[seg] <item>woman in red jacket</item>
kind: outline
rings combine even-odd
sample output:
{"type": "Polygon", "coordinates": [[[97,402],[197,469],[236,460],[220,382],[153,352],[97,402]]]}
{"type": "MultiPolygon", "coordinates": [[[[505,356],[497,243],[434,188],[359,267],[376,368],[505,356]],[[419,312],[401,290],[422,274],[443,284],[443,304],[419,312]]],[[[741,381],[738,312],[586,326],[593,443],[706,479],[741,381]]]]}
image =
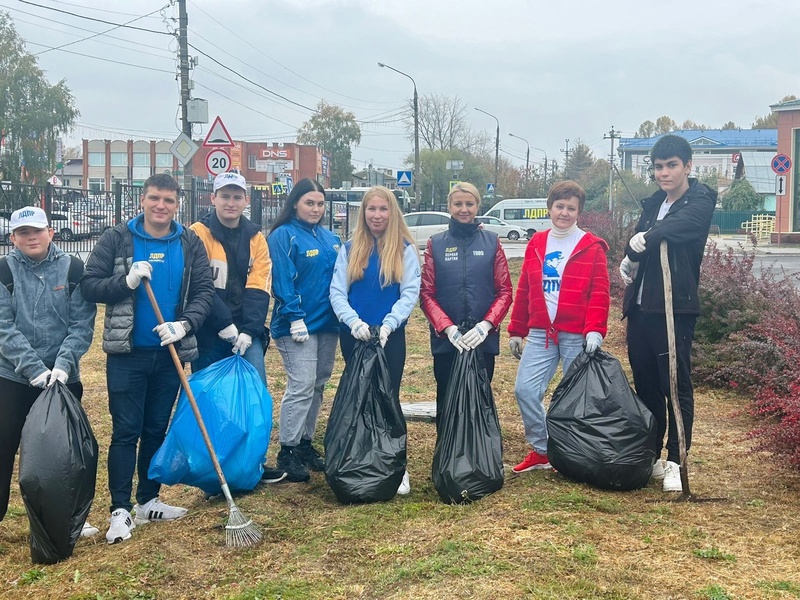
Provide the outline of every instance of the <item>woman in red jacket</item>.
{"type": "Polygon", "coordinates": [[[547,452],[547,434],[543,398],[560,360],[564,373],[581,350],[591,353],[599,348],[606,334],[610,300],[606,253],[608,246],[604,240],[577,227],[577,220],[585,205],[585,190],[574,181],[562,181],[550,188],[547,204],[553,228],[535,234],[528,245],[513,306],[509,328],[511,352],[520,360],[515,387],[515,395],[522,415],[526,438],[533,450],[512,470],[518,473],[538,469],[550,468],[547,452]]]}

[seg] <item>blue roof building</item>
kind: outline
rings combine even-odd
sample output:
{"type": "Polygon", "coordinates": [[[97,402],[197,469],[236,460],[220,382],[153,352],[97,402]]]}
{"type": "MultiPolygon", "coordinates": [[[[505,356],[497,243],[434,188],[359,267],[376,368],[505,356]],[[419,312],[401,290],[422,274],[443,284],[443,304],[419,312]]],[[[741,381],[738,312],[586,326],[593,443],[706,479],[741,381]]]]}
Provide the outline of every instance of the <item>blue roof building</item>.
{"type": "MultiPolygon", "coordinates": [[[[719,178],[733,180],[741,152],[763,152],[773,156],[777,150],[777,129],[733,129],[729,130],[707,129],[705,130],[677,130],[669,133],[685,138],[692,145],[693,155],[692,165],[695,175],[703,175],[716,168],[719,178]]],[[[621,138],[618,149],[623,168],[646,177],[649,160],[649,153],[653,146],[664,134],[649,138],[621,138]]]]}

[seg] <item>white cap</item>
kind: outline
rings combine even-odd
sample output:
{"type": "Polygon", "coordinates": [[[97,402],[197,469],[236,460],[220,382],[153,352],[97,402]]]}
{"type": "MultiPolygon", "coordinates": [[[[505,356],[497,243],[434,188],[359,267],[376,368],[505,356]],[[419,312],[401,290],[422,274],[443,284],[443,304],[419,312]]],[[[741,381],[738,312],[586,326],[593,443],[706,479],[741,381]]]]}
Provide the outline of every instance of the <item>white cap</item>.
{"type": "Polygon", "coordinates": [[[12,213],[10,221],[10,227],[12,232],[21,227],[28,226],[40,229],[44,229],[49,227],[47,216],[43,210],[37,207],[28,206],[17,210],[12,213]]]}
{"type": "Polygon", "coordinates": [[[213,184],[213,192],[215,192],[219,189],[229,185],[237,186],[247,192],[247,184],[245,178],[241,175],[235,172],[226,172],[218,175],[216,177],[213,184]]]}

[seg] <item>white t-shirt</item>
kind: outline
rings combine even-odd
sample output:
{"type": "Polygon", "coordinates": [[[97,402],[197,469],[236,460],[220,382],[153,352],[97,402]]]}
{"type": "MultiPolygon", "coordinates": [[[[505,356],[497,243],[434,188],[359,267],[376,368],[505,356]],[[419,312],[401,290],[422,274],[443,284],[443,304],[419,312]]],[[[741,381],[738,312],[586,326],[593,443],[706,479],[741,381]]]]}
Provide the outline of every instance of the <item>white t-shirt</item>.
{"type": "MultiPolygon", "coordinates": [[[[672,205],[672,202],[668,202],[668,198],[665,199],[660,206],[656,221],[660,221],[665,217],[672,205]]],[[[638,292],[637,299],[637,304],[641,305],[643,291],[644,279],[644,275],[643,275],[638,292]]]]}
{"type": "Polygon", "coordinates": [[[584,231],[577,229],[567,237],[556,237],[552,233],[548,234],[546,249],[543,265],[543,291],[551,323],[555,321],[558,305],[562,276],[567,262],[581,238],[585,235],[584,231]]]}

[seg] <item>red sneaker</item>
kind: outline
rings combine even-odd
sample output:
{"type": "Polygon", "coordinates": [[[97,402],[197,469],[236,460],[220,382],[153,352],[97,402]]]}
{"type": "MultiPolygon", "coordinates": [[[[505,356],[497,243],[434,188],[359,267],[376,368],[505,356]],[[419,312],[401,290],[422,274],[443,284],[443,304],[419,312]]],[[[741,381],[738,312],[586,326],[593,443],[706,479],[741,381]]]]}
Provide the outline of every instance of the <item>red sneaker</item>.
{"type": "Polygon", "coordinates": [[[548,469],[552,468],[546,455],[539,454],[535,451],[531,451],[522,462],[512,468],[512,472],[519,473],[540,469],[548,469]]]}

